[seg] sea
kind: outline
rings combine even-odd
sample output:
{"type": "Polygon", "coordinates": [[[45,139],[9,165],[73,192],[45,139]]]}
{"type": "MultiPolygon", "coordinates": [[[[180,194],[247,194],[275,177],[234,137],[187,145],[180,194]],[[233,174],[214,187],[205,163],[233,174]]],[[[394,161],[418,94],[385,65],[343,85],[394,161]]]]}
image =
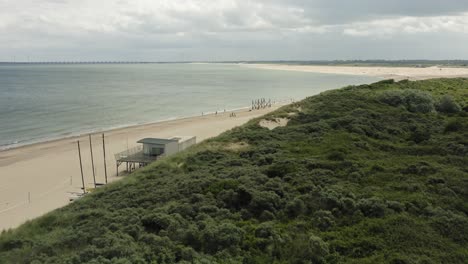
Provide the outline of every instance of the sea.
{"type": "Polygon", "coordinates": [[[0,64],[0,150],[51,140],[113,129],[211,113],[218,111],[227,111],[249,107],[253,100],[264,98],[275,102],[297,100],[328,90],[342,87],[348,85],[370,83],[380,80],[374,77],[258,69],[237,64],[164,63],[152,64],[0,64]]]}

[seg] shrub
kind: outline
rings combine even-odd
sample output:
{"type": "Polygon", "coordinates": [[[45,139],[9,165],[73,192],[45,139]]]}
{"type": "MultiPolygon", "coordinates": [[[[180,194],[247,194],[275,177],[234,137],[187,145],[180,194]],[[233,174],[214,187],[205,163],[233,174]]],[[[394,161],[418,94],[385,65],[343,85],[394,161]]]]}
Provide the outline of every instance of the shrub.
{"type": "Polygon", "coordinates": [[[379,199],[375,197],[371,197],[373,198],[366,199],[362,199],[358,202],[357,207],[362,211],[365,216],[372,217],[383,217],[385,214],[385,210],[387,206],[379,199]]]}
{"type": "Polygon", "coordinates": [[[434,102],[432,96],[428,93],[418,90],[411,89],[407,90],[393,90],[385,91],[378,95],[378,100],[383,103],[393,106],[397,106],[404,105],[408,111],[413,112],[426,113],[434,111],[434,102]]]}
{"type": "Polygon", "coordinates": [[[159,213],[154,213],[156,214],[151,214],[143,217],[142,219],[142,223],[145,229],[151,232],[158,232],[161,230],[168,228],[171,223],[173,222],[172,217],[168,215],[159,213]]]}
{"type": "Polygon", "coordinates": [[[432,96],[428,93],[417,90],[407,90],[404,92],[405,100],[405,105],[407,109],[411,112],[428,113],[434,111],[434,102],[432,96]]]}
{"type": "Polygon", "coordinates": [[[265,210],[260,214],[259,219],[261,221],[265,221],[263,222],[268,221],[274,220],[276,219],[275,215],[271,212],[267,210],[265,210]]]}
{"type": "Polygon", "coordinates": [[[460,105],[455,102],[452,96],[448,95],[444,95],[440,100],[437,106],[437,110],[440,112],[447,113],[456,113],[461,111],[461,109],[460,105]]]}
{"type": "Polygon", "coordinates": [[[325,231],[334,226],[335,224],[334,217],[330,211],[322,210],[318,210],[314,215],[314,220],[315,226],[319,228],[320,230],[325,231]]]}
{"type": "Polygon", "coordinates": [[[388,90],[390,91],[385,91],[381,93],[378,97],[378,100],[383,103],[393,106],[397,106],[401,105],[405,102],[405,98],[402,91],[400,90],[388,90]]]}
{"type": "Polygon", "coordinates": [[[302,234],[296,237],[281,249],[279,250],[283,250],[284,259],[287,260],[287,263],[325,263],[325,259],[329,252],[329,247],[327,243],[323,241],[320,237],[313,235],[302,234]]]}
{"type": "Polygon", "coordinates": [[[397,201],[387,201],[386,203],[388,207],[389,208],[395,211],[396,212],[400,212],[404,211],[405,208],[403,204],[397,201]]]}
{"type": "Polygon", "coordinates": [[[311,253],[311,258],[317,262],[322,262],[324,256],[328,255],[329,251],[328,244],[321,239],[321,238],[317,236],[311,235],[309,238],[308,248],[310,253],[311,253]]]}
{"type": "Polygon", "coordinates": [[[282,161],[274,164],[269,167],[266,171],[266,175],[271,178],[276,177],[282,178],[283,177],[287,174],[295,171],[296,169],[296,165],[294,161],[292,160],[284,160],[282,161]]]}
{"type": "Polygon", "coordinates": [[[261,224],[256,228],[254,233],[256,237],[261,238],[268,238],[273,236],[275,231],[274,232],[274,228],[271,222],[266,222],[261,224]]]}
{"type": "Polygon", "coordinates": [[[343,152],[337,151],[333,151],[327,155],[327,159],[335,161],[341,161],[345,160],[345,154],[343,152]]]}
{"type": "Polygon", "coordinates": [[[461,215],[456,214],[452,212],[448,212],[441,210],[437,210],[436,215],[432,219],[432,225],[440,234],[457,242],[465,244],[468,242],[468,238],[466,235],[468,232],[468,219],[461,215]]]}
{"type": "Polygon", "coordinates": [[[276,194],[274,192],[269,191],[269,192],[255,192],[252,200],[249,206],[251,211],[254,215],[259,216],[265,210],[267,210],[274,213],[279,206],[280,202],[280,197],[276,194]]]}
{"type": "Polygon", "coordinates": [[[444,131],[447,132],[452,132],[461,131],[463,129],[463,125],[460,121],[456,120],[452,120],[447,123],[447,124],[444,131]]]}
{"type": "Polygon", "coordinates": [[[373,85],[377,86],[383,84],[394,84],[395,82],[395,80],[393,79],[387,79],[385,80],[384,80],[377,82],[374,84],[373,85]]]}
{"type": "Polygon", "coordinates": [[[288,216],[293,218],[299,216],[304,210],[304,202],[301,200],[297,198],[292,201],[288,202],[286,206],[286,212],[288,216]]]}
{"type": "Polygon", "coordinates": [[[206,252],[216,252],[229,247],[235,247],[240,244],[243,238],[244,232],[243,230],[230,223],[223,223],[219,225],[213,225],[207,226],[203,232],[202,237],[204,248],[206,252]]]}
{"type": "Polygon", "coordinates": [[[420,143],[424,141],[428,140],[432,137],[431,136],[430,132],[426,129],[418,127],[412,132],[409,139],[416,143],[420,143]]]}

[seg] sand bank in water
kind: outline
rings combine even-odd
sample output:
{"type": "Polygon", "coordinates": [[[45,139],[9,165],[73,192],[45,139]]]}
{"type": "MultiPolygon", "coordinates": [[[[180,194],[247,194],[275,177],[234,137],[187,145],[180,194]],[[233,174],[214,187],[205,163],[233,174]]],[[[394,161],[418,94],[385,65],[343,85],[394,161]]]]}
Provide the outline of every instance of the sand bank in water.
{"type": "Polygon", "coordinates": [[[261,69],[294,71],[309,72],[331,74],[363,75],[368,76],[373,76],[388,79],[403,80],[401,79],[420,80],[438,78],[468,77],[468,68],[462,68],[440,67],[437,66],[424,68],[408,67],[382,67],[378,66],[372,67],[350,66],[331,66],[309,65],[296,65],[274,64],[241,64],[245,67],[251,67],[261,69]]]}

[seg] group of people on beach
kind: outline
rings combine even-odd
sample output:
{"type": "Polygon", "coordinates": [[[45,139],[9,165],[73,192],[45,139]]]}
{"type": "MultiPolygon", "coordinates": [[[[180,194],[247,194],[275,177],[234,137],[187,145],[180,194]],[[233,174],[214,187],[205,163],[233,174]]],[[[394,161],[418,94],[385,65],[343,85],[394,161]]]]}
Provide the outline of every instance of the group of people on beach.
{"type": "Polygon", "coordinates": [[[268,108],[272,106],[272,104],[271,99],[268,99],[268,101],[264,98],[259,98],[261,99],[252,100],[251,110],[256,110],[268,108]]]}
{"type": "MultiPolygon", "coordinates": [[[[250,111],[268,108],[272,107],[272,103],[271,99],[259,98],[261,99],[258,99],[252,100],[251,108],[248,110],[250,111]]],[[[231,112],[229,116],[230,117],[237,117],[237,115],[235,112],[231,112]]],[[[217,111],[213,114],[218,115],[219,112],[217,111]]],[[[206,113],[202,112],[202,116],[206,115],[204,114],[206,113]]],[[[226,113],[226,109],[224,109],[224,113],[226,113]]]]}
{"type": "MultiPolygon", "coordinates": [[[[230,115],[230,117],[237,117],[237,114],[235,112],[231,112],[230,115]]],[[[218,115],[219,112],[217,111],[216,110],[214,114],[217,115],[218,115]]],[[[204,114],[206,113],[202,112],[202,116],[206,115],[204,114]]],[[[226,109],[225,108],[223,113],[226,113],[226,109]]]]}

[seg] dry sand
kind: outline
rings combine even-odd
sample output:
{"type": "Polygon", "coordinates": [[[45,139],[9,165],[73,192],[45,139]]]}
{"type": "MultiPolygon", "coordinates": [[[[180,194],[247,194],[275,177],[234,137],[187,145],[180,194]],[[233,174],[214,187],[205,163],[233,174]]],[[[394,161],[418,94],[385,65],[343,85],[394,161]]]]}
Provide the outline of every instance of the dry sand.
{"type": "Polygon", "coordinates": [[[468,77],[468,68],[462,68],[440,67],[437,66],[424,68],[410,67],[382,67],[378,66],[372,67],[350,66],[332,66],[310,65],[297,65],[275,64],[241,64],[246,67],[252,67],[261,69],[294,71],[309,72],[332,74],[362,75],[379,77],[389,79],[401,80],[403,79],[418,80],[438,78],[468,77]]]}
{"type": "MultiPolygon", "coordinates": [[[[37,217],[69,203],[70,192],[81,192],[81,178],[76,140],[80,140],[86,186],[92,187],[93,180],[88,136],[82,137],[65,139],[49,142],[36,144],[0,152],[0,230],[16,227],[27,220],[37,217]]],[[[163,122],[134,127],[115,130],[106,132],[106,139],[107,169],[110,182],[123,177],[116,177],[116,164],[114,154],[127,149],[127,141],[129,148],[136,146],[136,141],[145,137],[196,136],[198,142],[217,135],[236,126],[243,124],[253,118],[261,116],[280,107],[276,105],[271,108],[252,111],[243,110],[236,112],[237,117],[229,117],[230,112],[223,113],[216,115],[208,115],[163,122]]],[[[104,172],[102,142],[101,134],[93,135],[93,151],[97,182],[104,183],[104,172]]],[[[122,165],[118,171],[124,170],[126,166],[122,165]]]]}

